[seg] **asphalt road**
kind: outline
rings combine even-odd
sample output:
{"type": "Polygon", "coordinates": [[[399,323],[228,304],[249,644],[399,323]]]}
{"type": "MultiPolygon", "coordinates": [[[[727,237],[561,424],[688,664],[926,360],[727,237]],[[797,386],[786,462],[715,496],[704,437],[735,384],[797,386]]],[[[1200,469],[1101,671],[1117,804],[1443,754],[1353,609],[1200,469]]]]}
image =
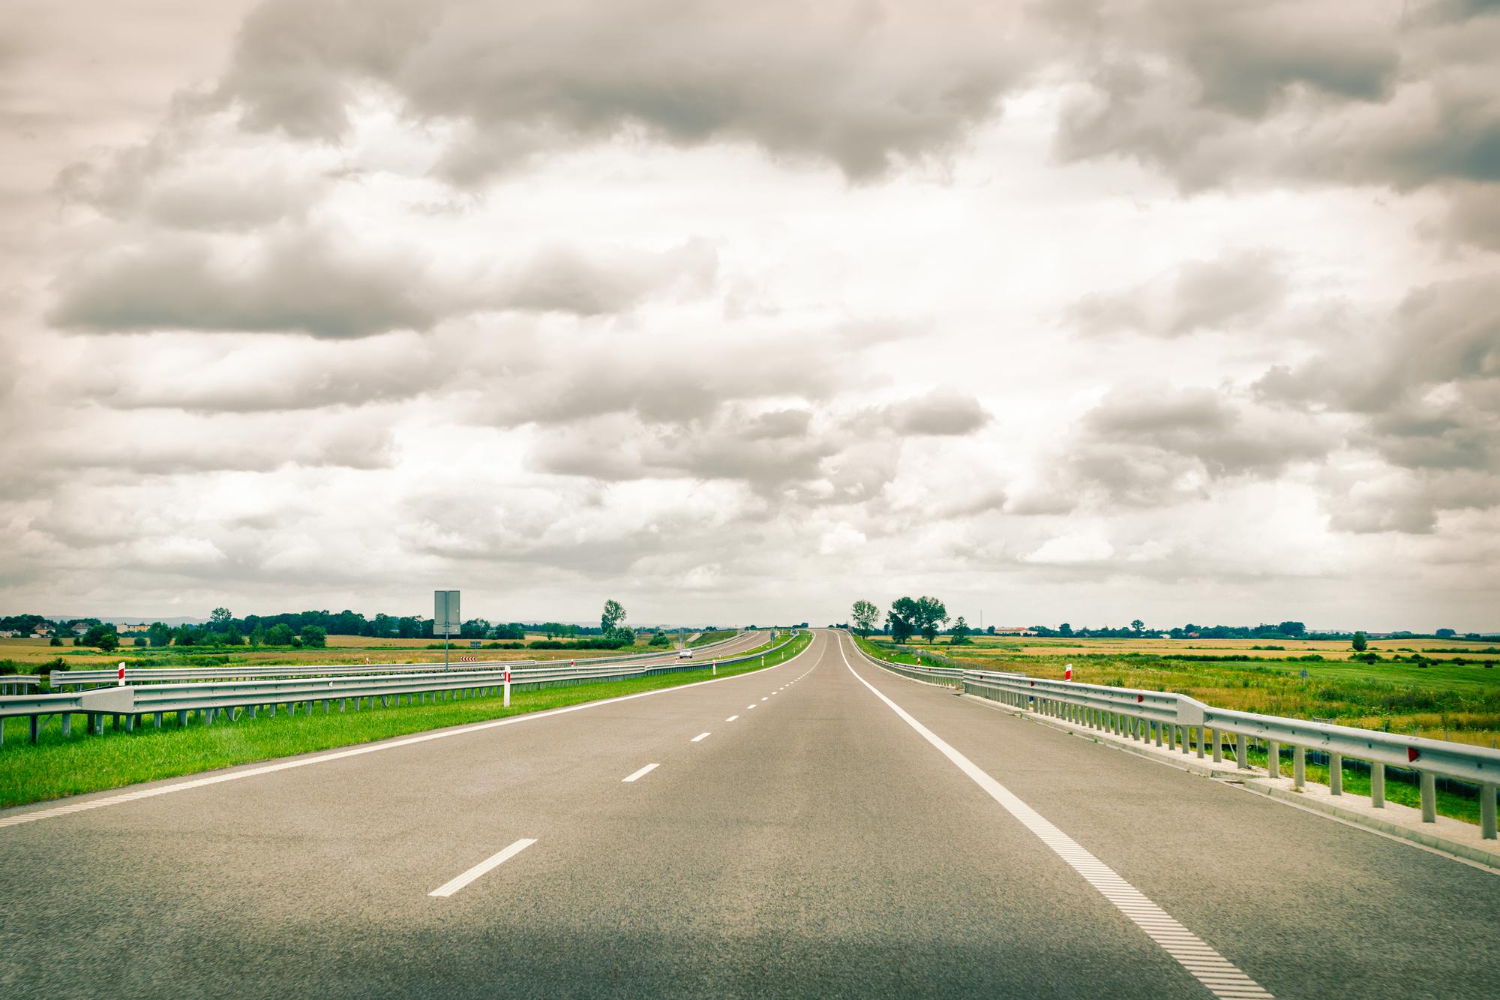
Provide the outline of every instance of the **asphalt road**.
{"type": "MultiPolygon", "coordinates": [[[[831,633],[820,633],[806,653],[782,666],[694,686],[320,755],[289,769],[253,765],[216,774],[229,779],[121,802],[110,792],[72,802],[113,804],[30,821],[46,804],[0,813],[0,996],[36,996],[806,996],[1195,997],[1219,996],[1492,998],[1500,994],[1500,876],[1152,762],[1116,752],[863,664],[831,633]]],[[[140,790],[183,787],[181,778],[140,790]]]]}

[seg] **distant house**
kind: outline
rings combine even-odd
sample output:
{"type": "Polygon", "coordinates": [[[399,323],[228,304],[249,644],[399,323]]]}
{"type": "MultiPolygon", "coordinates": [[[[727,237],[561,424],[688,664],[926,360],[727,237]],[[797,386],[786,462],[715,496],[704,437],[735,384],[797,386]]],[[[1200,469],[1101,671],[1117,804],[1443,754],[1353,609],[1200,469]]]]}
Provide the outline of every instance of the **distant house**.
{"type": "Polygon", "coordinates": [[[0,638],[14,638],[20,636],[20,632],[13,630],[0,630],[0,638]]]}
{"type": "Polygon", "coordinates": [[[71,627],[72,633],[76,636],[82,636],[87,633],[89,626],[82,624],[76,624],[71,627]]]}
{"type": "Polygon", "coordinates": [[[149,630],[149,625],[145,623],[133,624],[122,623],[117,626],[117,632],[122,635],[141,634],[146,634],[149,630]]]}

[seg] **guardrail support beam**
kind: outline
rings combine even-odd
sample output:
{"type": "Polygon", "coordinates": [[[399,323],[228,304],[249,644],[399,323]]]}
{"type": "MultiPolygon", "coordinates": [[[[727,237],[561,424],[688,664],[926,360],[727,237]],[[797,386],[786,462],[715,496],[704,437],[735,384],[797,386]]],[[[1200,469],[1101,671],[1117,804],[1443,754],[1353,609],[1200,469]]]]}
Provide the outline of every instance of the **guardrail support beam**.
{"type": "Polygon", "coordinates": [[[61,717],[61,727],[62,735],[65,739],[71,736],[72,712],[64,712],[61,717]]]}
{"type": "Polygon", "coordinates": [[[1420,772],[1420,795],[1422,819],[1422,823],[1436,823],[1436,799],[1435,776],[1432,772],[1424,770],[1420,772]]]}
{"type": "Polygon", "coordinates": [[[1329,757],[1329,780],[1330,794],[1334,796],[1341,796],[1343,792],[1343,759],[1342,754],[1330,752],[1329,757]]]}
{"type": "Polygon", "coordinates": [[[1296,745],[1293,749],[1293,777],[1295,790],[1303,791],[1306,781],[1305,770],[1305,748],[1296,745]]]}
{"type": "Polygon", "coordinates": [[[1385,804],[1385,765],[1380,762],[1371,762],[1371,803],[1373,808],[1383,808],[1385,804]]]}
{"type": "Polygon", "coordinates": [[[1236,760],[1237,768],[1244,770],[1249,770],[1248,755],[1248,748],[1247,737],[1241,733],[1234,733],[1234,738],[1236,754],[1236,760]]]}
{"type": "Polygon", "coordinates": [[[1280,779],[1280,744],[1275,741],[1268,741],[1267,760],[1267,774],[1270,779],[1275,780],[1280,779]]]}
{"type": "Polygon", "coordinates": [[[1497,840],[1497,784],[1491,783],[1480,785],[1481,815],[1481,833],[1482,839],[1491,840],[1497,840]]]}

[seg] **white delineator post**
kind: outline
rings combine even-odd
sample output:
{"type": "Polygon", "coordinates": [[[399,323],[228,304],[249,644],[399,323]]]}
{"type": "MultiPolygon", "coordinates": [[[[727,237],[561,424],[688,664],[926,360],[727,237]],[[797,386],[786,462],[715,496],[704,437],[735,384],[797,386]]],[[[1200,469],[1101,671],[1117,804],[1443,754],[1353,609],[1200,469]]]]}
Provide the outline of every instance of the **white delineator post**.
{"type": "Polygon", "coordinates": [[[125,662],[121,661],[118,666],[117,675],[118,681],[117,686],[125,686],[125,662]]]}
{"type": "Polygon", "coordinates": [[[716,676],[716,670],[717,662],[715,659],[712,663],[711,675],[716,676]]]}
{"type": "Polygon", "coordinates": [[[504,669],[503,676],[503,707],[509,707],[511,695],[511,672],[508,666],[504,669]]]}

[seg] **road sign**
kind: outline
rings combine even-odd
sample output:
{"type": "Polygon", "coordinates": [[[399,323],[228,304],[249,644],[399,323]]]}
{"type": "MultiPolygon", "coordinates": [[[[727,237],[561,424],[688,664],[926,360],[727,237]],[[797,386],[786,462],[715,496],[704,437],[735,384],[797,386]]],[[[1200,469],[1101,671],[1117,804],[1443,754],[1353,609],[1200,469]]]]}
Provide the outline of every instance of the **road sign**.
{"type": "Polygon", "coordinates": [[[434,594],[435,600],[435,609],[433,631],[433,635],[448,635],[457,634],[461,631],[460,590],[436,590],[434,594]]]}

